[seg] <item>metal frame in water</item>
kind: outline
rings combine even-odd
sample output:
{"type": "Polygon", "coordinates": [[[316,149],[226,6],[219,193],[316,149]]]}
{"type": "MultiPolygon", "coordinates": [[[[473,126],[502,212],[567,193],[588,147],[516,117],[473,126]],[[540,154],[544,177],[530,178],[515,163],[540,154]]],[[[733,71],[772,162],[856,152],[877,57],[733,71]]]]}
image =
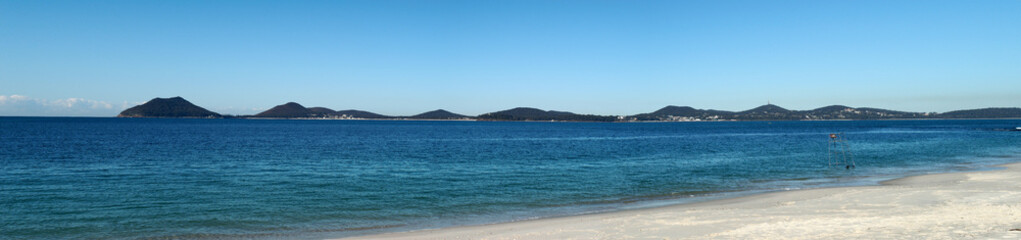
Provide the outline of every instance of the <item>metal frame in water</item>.
{"type": "Polygon", "coordinates": [[[828,163],[831,168],[836,167],[838,168],[842,166],[847,170],[854,169],[856,166],[844,133],[835,133],[829,135],[828,148],[828,163]]]}

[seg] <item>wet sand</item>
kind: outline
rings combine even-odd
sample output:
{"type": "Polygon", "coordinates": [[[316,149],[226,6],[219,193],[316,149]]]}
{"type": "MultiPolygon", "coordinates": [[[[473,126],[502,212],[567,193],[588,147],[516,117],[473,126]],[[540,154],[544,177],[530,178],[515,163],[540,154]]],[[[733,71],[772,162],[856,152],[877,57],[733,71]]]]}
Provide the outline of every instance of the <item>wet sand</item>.
{"type": "Polygon", "coordinates": [[[844,187],[776,192],[728,199],[653,208],[475,226],[465,226],[355,237],[349,239],[977,239],[1021,239],[1021,231],[1010,231],[1021,228],[1021,163],[1002,165],[1003,170],[922,175],[885,182],[880,186],[844,187]]]}

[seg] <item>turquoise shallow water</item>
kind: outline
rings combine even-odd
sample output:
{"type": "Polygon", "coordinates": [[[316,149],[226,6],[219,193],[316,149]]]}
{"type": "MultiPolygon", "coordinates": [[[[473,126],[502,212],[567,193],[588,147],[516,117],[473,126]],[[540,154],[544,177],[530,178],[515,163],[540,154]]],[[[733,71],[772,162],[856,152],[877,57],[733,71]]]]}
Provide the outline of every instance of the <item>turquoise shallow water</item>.
{"type": "Polygon", "coordinates": [[[1000,131],[1021,126],[1021,120],[973,120],[774,122],[618,123],[246,120],[212,119],[20,118],[0,117],[0,236],[13,239],[264,238],[324,238],[587,213],[692,201],[764,191],[868,184],[905,175],[977,169],[1012,161],[1021,154],[1021,132],[1000,131]],[[832,132],[845,132],[858,167],[851,171],[827,167],[827,138],[832,132]]]}

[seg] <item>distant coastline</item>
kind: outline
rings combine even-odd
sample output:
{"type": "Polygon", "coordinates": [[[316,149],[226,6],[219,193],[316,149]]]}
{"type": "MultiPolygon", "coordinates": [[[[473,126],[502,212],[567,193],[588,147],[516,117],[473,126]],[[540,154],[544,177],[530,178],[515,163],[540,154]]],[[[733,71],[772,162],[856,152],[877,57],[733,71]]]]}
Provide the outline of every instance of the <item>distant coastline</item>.
{"type": "Polygon", "coordinates": [[[555,122],[688,122],[711,121],[801,121],[824,120],[908,120],[931,119],[1021,119],[1021,108],[986,108],[950,111],[942,113],[930,112],[909,112],[865,107],[857,108],[840,105],[834,105],[808,110],[789,110],[773,104],[768,104],[748,110],[735,112],[709,109],[698,109],[686,106],[667,106],[653,112],[630,115],[611,116],[573,113],[565,111],[550,111],[533,108],[522,107],[471,116],[454,113],[441,109],[410,116],[389,116],[361,110],[343,110],[337,111],[323,107],[305,107],[297,103],[289,102],[253,115],[224,115],[207,110],[179,97],[171,98],[155,98],[143,104],[125,110],[116,117],[127,118],[222,118],[245,119],[317,119],[340,120],[432,120],[455,121],[514,121],[555,122]]]}

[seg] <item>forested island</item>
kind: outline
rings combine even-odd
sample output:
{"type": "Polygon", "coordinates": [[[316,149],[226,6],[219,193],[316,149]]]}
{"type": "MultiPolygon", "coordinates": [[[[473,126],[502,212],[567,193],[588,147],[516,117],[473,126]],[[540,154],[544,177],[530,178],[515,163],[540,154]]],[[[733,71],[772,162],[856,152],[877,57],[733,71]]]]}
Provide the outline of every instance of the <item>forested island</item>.
{"type": "Polygon", "coordinates": [[[667,106],[653,112],[624,116],[614,116],[582,114],[522,107],[471,116],[454,113],[441,109],[410,116],[390,116],[354,109],[337,111],[324,107],[307,107],[294,102],[289,102],[253,115],[224,115],[207,110],[179,97],[171,98],[155,98],[143,104],[125,110],[116,117],[183,118],[240,118],[263,119],[344,119],[409,120],[464,120],[487,121],[575,121],[598,122],[631,122],[654,121],[664,122],[683,121],[748,121],[853,120],[916,119],[1006,119],[1021,118],[1021,108],[990,108],[950,111],[942,113],[930,112],[910,112],[871,108],[856,108],[840,105],[833,105],[810,110],[790,110],[770,104],[739,112],[707,109],[697,109],[686,106],[667,106]]]}
{"type": "Polygon", "coordinates": [[[179,96],[170,98],[155,98],[143,104],[129,108],[121,112],[117,117],[128,117],[132,118],[137,117],[168,118],[223,118],[221,114],[216,113],[195,105],[179,96]]]}

